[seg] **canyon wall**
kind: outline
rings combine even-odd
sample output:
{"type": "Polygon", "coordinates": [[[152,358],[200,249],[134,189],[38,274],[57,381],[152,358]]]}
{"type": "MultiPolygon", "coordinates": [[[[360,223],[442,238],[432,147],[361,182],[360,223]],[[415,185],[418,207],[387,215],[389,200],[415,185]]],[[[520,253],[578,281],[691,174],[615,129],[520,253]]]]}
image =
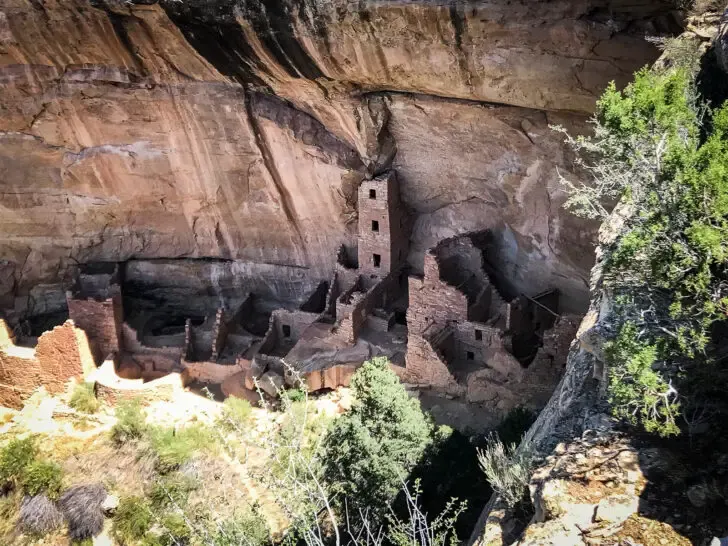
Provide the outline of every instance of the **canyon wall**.
{"type": "MultiPolygon", "coordinates": [[[[596,227],[560,210],[565,197],[556,170],[573,177],[573,159],[549,123],[581,131],[597,97],[610,79],[624,84],[634,70],[652,61],[658,53],[643,37],[675,30],[676,20],[666,3],[596,0],[431,2],[382,0],[190,0],[184,1],[0,0],[0,308],[21,315],[48,311],[63,305],[62,289],[74,266],[83,262],[137,260],[136,274],[153,269],[142,264],[151,259],[210,258],[233,260],[247,271],[284,265],[282,277],[329,278],[340,246],[354,246],[359,182],[394,168],[414,222],[409,262],[415,272],[422,270],[424,251],[439,239],[463,232],[492,230],[494,263],[516,291],[536,292],[549,286],[561,289],[565,307],[582,311],[588,300],[587,279],[596,227]]],[[[286,299],[287,279],[269,283],[275,297],[286,299]]]]}

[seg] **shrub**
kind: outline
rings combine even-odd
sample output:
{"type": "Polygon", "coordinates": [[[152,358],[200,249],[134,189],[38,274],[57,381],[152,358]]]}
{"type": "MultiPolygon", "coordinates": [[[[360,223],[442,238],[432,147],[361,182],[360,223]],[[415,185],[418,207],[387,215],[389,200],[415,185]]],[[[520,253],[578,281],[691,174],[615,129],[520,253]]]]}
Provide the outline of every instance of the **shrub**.
{"type": "Polygon", "coordinates": [[[146,414],[142,408],[141,401],[137,399],[121,401],[115,411],[117,421],[113,426],[111,430],[111,436],[113,441],[118,445],[134,440],[142,438],[146,429],[146,414]]]}
{"type": "Polygon", "coordinates": [[[90,414],[97,412],[100,407],[100,403],[95,395],[93,383],[82,383],[75,386],[69,404],[73,408],[80,412],[90,414]]]}
{"type": "Polygon", "coordinates": [[[200,487],[200,483],[195,479],[180,473],[176,472],[163,477],[154,483],[149,496],[153,509],[157,510],[166,508],[172,504],[182,507],[186,505],[190,493],[200,487]]]}
{"type": "Polygon", "coordinates": [[[129,496],[121,499],[113,518],[113,534],[122,543],[137,541],[143,538],[150,528],[152,523],[152,515],[151,508],[148,501],[144,497],[136,496],[129,496]]]}
{"type": "Polygon", "coordinates": [[[62,488],[63,476],[63,471],[59,465],[50,461],[35,461],[28,465],[22,480],[22,485],[26,495],[35,496],[42,493],[50,499],[57,499],[62,488]]]}
{"type": "Polygon", "coordinates": [[[494,435],[488,439],[486,447],[478,452],[478,459],[481,467],[493,489],[506,503],[511,508],[519,504],[524,498],[530,478],[531,462],[532,455],[526,445],[519,450],[513,443],[507,447],[494,435]]]}
{"type": "Polygon", "coordinates": [[[147,430],[150,454],[154,457],[157,470],[163,474],[173,471],[191,459],[195,452],[210,448],[216,445],[216,439],[212,430],[202,424],[195,424],[178,429],[163,427],[152,427],[147,430]]]}
{"type": "Polygon", "coordinates": [[[271,543],[270,533],[265,520],[258,510],[254,508],[248,512],[221,523],[213,539],[214,546],[237,546],[241,544],[248,546],[263,546],[264,544],[271,543]]]}
{"type": "Polygon", "coordinates": [[[229,430],[239,430],[249,423],[252,416],[252,405],[247,400],[232,396],[227,398],[223,404],[221,424],[225,428],[229,430]]]}
{"type": "Polygon", "coordinates": [[[82,541],[93,537],[102,531],[104,522],[104,516],[102,510],[102,505],[107,496],[107,492],[103,484],[86,484],[73,486],[64,491],[59,500],[59,505],[68,525],[69,537],[75,541],[82,541]]]}
{"type": "Polygon", "coordinates": [[[46,495],[37,495],[33,496],[25,496],[21,504],[18,519],[18,524],[23,531],[37,535],[44,535],[60,527],[63,521],[63,517],[54,502],[49,499],[46,495]]]}
{"type": "Polygon", "coordinates": [[[385,513],[389,503],[401,488],[402,483],[421,458],[432,441],[434,428],[430,420],[422,411],[418,401],[408,395],[395,373],[389,369],[386,358],[377,358],[365,363],[354,375],[351,384],[353,390],[354,400],[351,410],[333,422],[323,440],[325,476],[334,491],[339,492],[350,502],[379,514],[385,513]]]}
{"type": "Polygon", "coordinates": [[[289,389],[283,391],[281,395],[282,399],[290,403],[298,402],[302,402],[306,399],[307,395],[305,390],[301,388],[295,388],[289,389]]]}
{"type": "Polygon", "coordinates": [[[24,439],[15,439],[9,442],[0,452],[0,487],[8,483],[15,487],[21,483],[28,467],[34,460],[37,454],[37,450],[34,441],[30,438],[24,439]]]}

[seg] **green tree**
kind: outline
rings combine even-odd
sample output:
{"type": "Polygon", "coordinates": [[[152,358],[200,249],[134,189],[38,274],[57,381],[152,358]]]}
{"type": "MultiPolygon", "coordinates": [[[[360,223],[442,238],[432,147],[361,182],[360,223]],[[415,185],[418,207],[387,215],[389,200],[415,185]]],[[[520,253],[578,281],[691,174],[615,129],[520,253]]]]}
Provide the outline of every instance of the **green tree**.
{"type": "Polygon", "coordinates": [[[566,205],[583,216],[606,218],[609,203],[620,201],[619,233],[603,247],[604,284],[615,296],[614,340],[607,347],[606,355],[610,371],[610,401],[616,415],[664,436],[680,433],[679,416],[713,413],[720,404],[709,395],[719,377],[728,376],[720,366],[720,340],[713,336],[728,312],[728,105],[711,112],[697,98],[694,69],[679,64],[666,68],[640,70],[624,92],[611,85],[598,102],[592,137],[566,138],[582,155],[581,164],[594,176],[592,185],[566,184],[572,194],[566,205]],[[709,412],[695,411],[699,405],[713,405],[709,412]]]}
{"type": "Polygon", "coordinates": [[[409,396],[396,375],[389,367],[385,358],[375,358],[362,366],[353,377],[351,384],[355,400],[350,411],[333,422],[323,440],[325,478],[339,498],[346,498],[348,502],[381,514],[402,487],[404,481],[431,444],[434,430],[432,422],[421,410],[419,401],[409,396]]]}

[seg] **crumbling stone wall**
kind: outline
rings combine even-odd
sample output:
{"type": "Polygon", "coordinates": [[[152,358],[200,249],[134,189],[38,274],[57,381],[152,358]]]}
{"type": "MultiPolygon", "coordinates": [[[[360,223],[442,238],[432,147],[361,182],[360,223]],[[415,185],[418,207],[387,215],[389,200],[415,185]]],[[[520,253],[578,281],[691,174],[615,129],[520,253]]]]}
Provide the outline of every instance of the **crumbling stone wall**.
{"type": "Polygon", "coordinates": [[[133,355],[134,359],[142,368],[142,373],[157,372],[171,372],[176,370],[180,370],[180,365],[183,355],[184,347],[151,347],[143,344],[139,341],[137,331],[126,323],[122,324],[122,344],[124,351],[133,355]]]}
{"type": "MultiPolygon", "coordinates": [[[[449,371],[445,357],[432,344],[424,335],[414,335],[409,337],[406,358],[406,367],[408,379],[417,385],[425,385],[448,391],[457,392],[461,390],[458,386],[455,378],[449,371]]],[[[437,332],[438,336],[442,336],[442,332],[437,332]]]]}
{"type": "Polygon", "coordinates": [[[407,312],[407,321],[410,338],[414,335],[420,335],[432,324],[445,325],[452,321],[466,321],[468,306],[467,296],[454,287],[440,280],[440,270],[434,253],[430,251],[425,255],[424,268],[424,278],[409,277],[409,306],[407,312]]]}
{"type": "Polygon", "coordinates": [[[121,327],[123,320],[123,307],[120,293],[115,294],[110,298],[98,300],[94,298],[84,298],[69,291],[66,293],[69,317],[77,326],[85,331],[90,339],[95,361],[99,363],[110,354],[119,352],[120,347],[121,327]]]}
{"type": "Polygon", "coordinates": [[[307,312],[299,310],[290,310],[280,309],[273,312],[272,321],[278,340],[294,342],[298,340],[306,329],[313,323],[320,318],[321,314],[307,312]]]}
{"type": "Polygon", "coordinates": [[[482,323],[470,322],[459,322],[452,325],[455,353],[453,358],[464,360],[473,360],[480,363],[484,363],[488,355],[488,351],[493,348],[503,348],[503,332],[500,330],[482,323]]]}
{"type": "Polygon", "coordinates": [[[396,296],[399,290],[399,272],[395,271],[387,275],[364,292],[362,291],[366,279],[361,275],[355,285],[343,294],[337,301],[337,317],[338,323],[335,335],[348,343],[355,343],[373,310],[384,306],[387,301],[392,301],[396,296]]]}
{"type": "Polygon", "coordinates": [[[81,378],[95,369],[95,364],[86,334],[75,326],[70,320],[41,335],[35,348],[19,347],[15,345],[13,336],[4,320],[0,319],[0,405],[20,409],[25,399],[37,388],[43,385],[50,393],[55,394],[63,391],[68,380],[72,378],[81,378]]]}

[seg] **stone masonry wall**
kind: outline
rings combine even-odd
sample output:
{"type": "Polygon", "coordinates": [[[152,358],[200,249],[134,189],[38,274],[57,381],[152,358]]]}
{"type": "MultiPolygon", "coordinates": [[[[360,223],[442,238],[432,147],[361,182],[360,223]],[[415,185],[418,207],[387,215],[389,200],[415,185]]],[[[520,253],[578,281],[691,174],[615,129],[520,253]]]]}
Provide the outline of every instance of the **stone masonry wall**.
{"type": "Polygon", "coordinates": [[[406,217],[400,200],[399,187],[394,171],[368,181],[363,181],[359,187],[358,198],[359,218],[358,254],[359,270],[364,275],[373,275],[381,278],[400,267],[407,257],[408,235],[406,227],[406,217]],[[375,255],[378,255],[379,264],[375,263],[375,255]]]}
{"type": "Polygon", "coordinates": [[[69,318],[80,328],[86,332],[90,340],[95,362],[100,363],[111,353],[118,353],[120,348],[121,326],[123,319],[123,311],[121,295],[117,293],[110,298],[101,300],[90,298],[75,297],[69,290],[66,295],[69,314],[69,318]]]}
{"type": "Polygon", "coordinates": [[[41,335],[35,348],[17,347],[5,322],[0,318],[0,405],[18,409],[22,407],[23,402],[37,387],[44,386],[50,393],[55,394],[63,391],[68,380],[72,378],[81,378],[96,368],[86,334],[75,326],[70,320],[41,335]]]}
{"type": "Polygon", "coordinates": [[[409,336],[407,348],[406,363],[407,379],[413,383],[421,385],[426,385],[440,389],[455,392],[460,390],[454,377],[450,372],[444,359],[426,338],[422,335],[415,334],[409,336]]]}
{"type": "Polygon", "coordinates": [[[273,324],[276,330],[277,334],[279,340],[288,340],[297,341],[308,327],[314,322],[320,318],[320,314],[307,312],[298,310],[291,311],[283,309],[280,309],[273,312],[273,324]],[[283,329],[287,326],[289,331],[287,336],[283,329]]]}
{"type": "Polygon", "coordinates": [[[468,306],[467,297],[455,288],[440,280],[439,267],[433,253],[429,252],[425,255],[424,268],[424,278],[409,277],[409,306],[407,312],[407,321],[409,334],[422,334],[431,324],[436,323],[443,326],[451,321],[466,321],[468,306]]]}

